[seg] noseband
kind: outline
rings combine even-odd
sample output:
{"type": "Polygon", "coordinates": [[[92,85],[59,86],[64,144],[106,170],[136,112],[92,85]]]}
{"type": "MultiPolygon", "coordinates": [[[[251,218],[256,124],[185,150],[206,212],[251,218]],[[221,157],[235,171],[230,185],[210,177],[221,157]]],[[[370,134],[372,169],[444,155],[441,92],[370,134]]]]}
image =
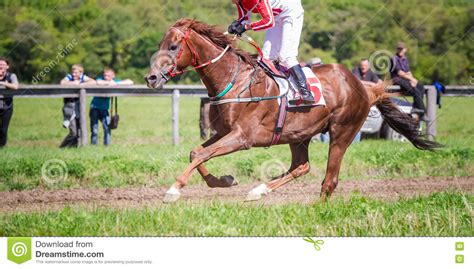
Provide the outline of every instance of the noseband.
{"type": "Polygon", "coordinates": [[[229,44],[220,55],[214,59],[200,65],[198,64],[199,56],[196,50],[193,46],[189,39],[191,33],[191,29],[187,29],[184,34],[180,29],[174,27],[169,30],[176,30],[183,35],[180,41],[180,49],[174,63],[165,73],[161,72],[162,78],[167,82],[174,77],[175,77],[184,73],[202,68],[214,63],[221,59],[225,53],[229,50],[230,46],[229,44]],[[177,64],[179,60],[182,56],[185,46],[182,44],[185,43],[192,55],[192,62],[193,68],[182,70],[177,70],[177,64]]]}

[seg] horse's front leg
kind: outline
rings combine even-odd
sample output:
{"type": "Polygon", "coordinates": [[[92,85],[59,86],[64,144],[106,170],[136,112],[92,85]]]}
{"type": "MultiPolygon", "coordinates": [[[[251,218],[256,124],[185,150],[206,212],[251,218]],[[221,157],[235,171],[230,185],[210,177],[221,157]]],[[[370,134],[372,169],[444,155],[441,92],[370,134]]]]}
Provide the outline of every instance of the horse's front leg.
{"type": "MultiPolygon", "coordinates": [[[[200,164],[197,168],[199,173],[206,183],[210,188],[225,188],[234,186],[239,184],[236,179],[230,175],[226,175],[218,178],[211,174],[207,169],[204,164],[200,164]]],[[[194,160],[197,152],[213,144],[218,141],[222,137],[220,135],[216,134],[204,143],[191,151],[190,156],[190,163],[194,160]]]]}
{"type": "Polygon", "coordinates": [[[188,180],[192,173],[197,167],[210,159],[214,157],[225,155],[242,149],[246,149],[250,147],[247,138],[246,140],[242,130],[239,129],[231,132],[219,140],[208,147],[203,148],[194,153],[194,158],[186,169],[176,180],[175,184],[167,191],[163,200],[165,202],[173,202],[177,201],[180,197],[180,189],[187,185],[188,180]]]}

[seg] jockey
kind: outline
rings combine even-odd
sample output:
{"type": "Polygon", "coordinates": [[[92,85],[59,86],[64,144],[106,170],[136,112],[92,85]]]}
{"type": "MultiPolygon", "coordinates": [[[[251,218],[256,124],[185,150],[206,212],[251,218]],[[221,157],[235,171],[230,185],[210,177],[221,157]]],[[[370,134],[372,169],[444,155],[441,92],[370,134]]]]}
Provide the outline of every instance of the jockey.
{"type": "Polygon", "coordinates": [[[301,4],[301,0],[232,0],[237,7],[239,18],[228,27],[228,33],[240,35],[248,30],[260,31],[266,30],[263,48],[262,47],[263,57],[270,60],[279,60],[281,64],[287,68],[290,74],[296,81],[302,99],[304,103],[313,103],[314,99],[308,88],[306,81],[306,77],[297,59],[299,43],[303,24],[304,14],[304,10],[301,4]],[[251,23],[250,16],[252,12],[260,14],[261,20],[251,23]]]}

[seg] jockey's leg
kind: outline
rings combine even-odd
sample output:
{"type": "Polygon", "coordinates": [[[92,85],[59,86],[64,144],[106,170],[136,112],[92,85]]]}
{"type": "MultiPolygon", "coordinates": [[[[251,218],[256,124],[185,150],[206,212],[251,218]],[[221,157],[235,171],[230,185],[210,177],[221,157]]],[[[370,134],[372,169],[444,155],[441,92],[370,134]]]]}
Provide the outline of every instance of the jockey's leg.
{"type": "MultiPolygon", "coordinates": [[[[283,38],[281,43],[280,58],[283,65],[288,68],[290,74],[295,80],[303,102],[308,103],[313,103],[314,99],[308,87],[305,75],[297,59],[300,39],[303,25],[304,15],[303,13],[290,14],[291,14],[282,19],[282,34],[283,38]]],[[[290,100],[290,104],[299,101],[297,100],[290,100]]]]}
{"type": "MultiPolygon", "coordinates": [[[[314,98],[310,91],[309,90],[306,77],[302,68],[299,64],[298,64],[288,69],[290,73],[290,74],[295,80],[302,99],[304,103],[312,103],[314,102],[314,98]]],[[[300,100],[289,100],[290,104],[294,104],[300,100]]]]}
{"type": "Polygon", "coordinates": [[[266,31],[263,45],[262,49],[263,57],[268,60],[275,61],[273,60],[278,60],[280,49],[281,51],[282,35],[282,27],[281,23],[282,22],[277,19],[275,21],[275,27],[271,28],[266,31]]]}

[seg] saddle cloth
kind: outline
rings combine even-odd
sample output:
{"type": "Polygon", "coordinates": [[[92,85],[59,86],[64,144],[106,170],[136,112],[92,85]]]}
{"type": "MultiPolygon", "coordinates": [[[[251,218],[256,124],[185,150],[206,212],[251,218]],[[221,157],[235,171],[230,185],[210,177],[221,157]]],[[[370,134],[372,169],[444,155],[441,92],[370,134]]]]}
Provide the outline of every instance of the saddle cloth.
{"type": "Polygon", "coordinates": [[[310,68],[304,66],[303,71],[307,79],[308,87],[315,100],[313,104],[304,104],[300,97],[294,78],[286,76],[285,71],[278,68],[269,60],[262,59],[262,60],[258,62],[268,76],[272,77],[276,82],[279,88],[279,94],[283,98],[278,98],[279,108],[277,119],[271,142],[270,142],[269,146],[278,144],[282,134],[286,117],[286,113],[289,108],[306,107],[323,106],[327,105],[322,94],[323,88],[320,81],[310,68]],[[288,100],[300,100],[293,104],[289,104],[288,100]]]}
{"type": "MultiPolygon", "coordinates": [[[[307,79],[307,83],[312,94],[314,98],[315,102],[311,104],[306,104],[301,101],[297,102],[294,104],[288,104],[288,108],[301,107],[326,106],[325,100],[323,94],[322,96],[323,89],[322,85],[320,81],[310,68],[304,66],[303,70],[305,74],[307,79]]],[[[273,76],[278,85],[280,91],[280,95],[287,93],[288,100],[299,100],[300,96],[294,78],[287,79],[273,76]]]]}

